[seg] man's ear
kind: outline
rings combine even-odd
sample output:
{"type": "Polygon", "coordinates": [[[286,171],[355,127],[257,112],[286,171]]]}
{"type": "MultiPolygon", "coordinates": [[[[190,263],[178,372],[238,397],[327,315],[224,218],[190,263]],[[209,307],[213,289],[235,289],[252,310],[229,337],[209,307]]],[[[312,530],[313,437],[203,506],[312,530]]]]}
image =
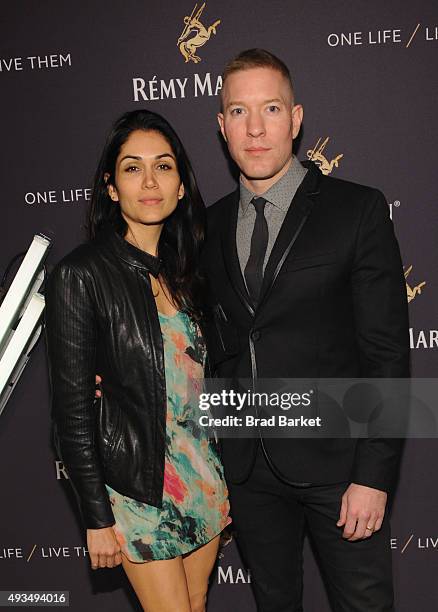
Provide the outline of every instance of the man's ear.
{"type": "Polygon", "coordinates": [[[292,113],[293,135],[293,140],[297,137],[300,130],[303,118],[303,106],[299,104],[292,107],[292,113]]]}
{"type": "Polygon", "coordinates": [[[221,112],[217,114],[217,119],[219,124],[220,130],[225,141],[226,143],[227,141],[227,139],[225,134],[224,121],[224,117],[222,112],[221,112]]]}
{"type": "Polygon", "coordinates": [[[119,201],[119,200],[116,188],[111,184],[108,184],[109,174],[109,173],[105,173],[104,176],[104,180],[107,186],[107,190],[108,194],[112,200],[116,202],[119,201]]]}

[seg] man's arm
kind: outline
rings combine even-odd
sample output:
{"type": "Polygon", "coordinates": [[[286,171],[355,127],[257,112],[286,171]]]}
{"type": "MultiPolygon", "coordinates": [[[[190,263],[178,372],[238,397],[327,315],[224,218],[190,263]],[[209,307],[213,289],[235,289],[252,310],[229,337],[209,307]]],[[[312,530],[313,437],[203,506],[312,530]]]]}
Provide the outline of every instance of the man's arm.
{"type": "MultiPolygon", "coordinates": [[[[407,301],[404,274],[398,245],[389,215],[389,209],[382,193],[375,191],[374,199],[365,207],[358,232],[351,279],[355,321],[356,337],[360,355],[361,376],[367,378],[405,378],[409,376],[409,329],[407,301]]],[[[403,441],[397,438],[374,438],[358,439],[350,485],[344,495],[338,526],[345,525],[344,536],[352,540],[367,537],[380,528],[385,510],[387,495],[396,479],[403,441]]]]}
{"type": "MultiPolygon", "coordinates": [[[[369,378],[409,378],[409,327],[406,288],[401,257],[385,197],[376,190],[374,200],[364,212],[357,238],[355,258],[352,273],[352,287],[356,335],[360,356],[361,377],[369,378]]],[[[368,438],[358,440],[352,482],[383,490],[389,492],[395,480],[402,446],[400,439],[368,438]]]]}

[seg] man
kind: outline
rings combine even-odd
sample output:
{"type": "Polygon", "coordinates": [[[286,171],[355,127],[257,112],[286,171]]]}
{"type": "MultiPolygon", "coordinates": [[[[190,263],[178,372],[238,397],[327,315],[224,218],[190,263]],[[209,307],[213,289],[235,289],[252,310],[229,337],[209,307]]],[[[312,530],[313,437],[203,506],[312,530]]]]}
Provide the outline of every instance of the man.
{"type": "MultiPolygon", "coordinates": [[[[219,378],[287,378],[408,377],[409,348],[407,306],[402,265],[387,205],[380,191],[322,175],[314,163],[301,164],[292,154],[293,140],[298,136],[303,116],[303,107],[295,103],[290,74],[284,63],[267,51],[254,49],[242,53],[226,65],[223,77],[222,108],[217,118],[231,156],[241,170],[239,188],[208,209],[208,230],[205,263],[223,342],[214,357],[219,378]]],[[[395,482],[401,447],[398,439],[263,439],[262,433],[257,439],[222,439],[222,451],[238,545],[250,569],[258,609],[262,612],[302,611],[302,551],[304,531],[307,527],[315,546],[333,610],[337,612],[388,612],[394,609],[386,500],[395,482]]]]}

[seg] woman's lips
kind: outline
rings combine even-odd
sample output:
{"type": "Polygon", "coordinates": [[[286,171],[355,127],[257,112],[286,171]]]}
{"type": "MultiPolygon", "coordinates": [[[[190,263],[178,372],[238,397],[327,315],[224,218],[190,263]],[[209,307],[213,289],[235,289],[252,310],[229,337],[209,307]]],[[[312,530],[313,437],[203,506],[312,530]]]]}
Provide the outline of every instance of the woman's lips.
{"type": "Polygon", "coordinates": [[[158,204],[162,202],[162,198],[142,198],[138,201],[145,205],[154,205],[158,204]]]}

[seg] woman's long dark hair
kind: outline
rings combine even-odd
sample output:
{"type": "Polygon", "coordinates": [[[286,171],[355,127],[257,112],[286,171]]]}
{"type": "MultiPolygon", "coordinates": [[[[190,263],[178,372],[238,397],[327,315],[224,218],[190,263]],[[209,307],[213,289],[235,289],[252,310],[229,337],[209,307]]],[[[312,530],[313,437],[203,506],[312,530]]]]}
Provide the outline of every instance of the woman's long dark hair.
{"type": "Polygon", "coordinates": [[[116,161],[122,147],[132,132],[139,130],[159,132],[166,140],[172,149],[185,193],[174,211],[165,221],[158,245],[158,255],[163,261],[161,274],[178,309],[185,311],[196,319],[202,317],[204,298],[204,282],[200,272],[199,259],[205,233],[205,209],[188,156],[177,134],[167,121],[157,113],[143,109],[125,113],[114,124],[107,138],[95,175],[90,206],[87,218],[87,229],[90,240],[94,238],[105,225],[111,224],[117,233],[124,237],[128,230],[128,226],[121,213],[120,206],[114,204],[108,193],[108,184],[115,186],[115,177],[116,161]]]}

